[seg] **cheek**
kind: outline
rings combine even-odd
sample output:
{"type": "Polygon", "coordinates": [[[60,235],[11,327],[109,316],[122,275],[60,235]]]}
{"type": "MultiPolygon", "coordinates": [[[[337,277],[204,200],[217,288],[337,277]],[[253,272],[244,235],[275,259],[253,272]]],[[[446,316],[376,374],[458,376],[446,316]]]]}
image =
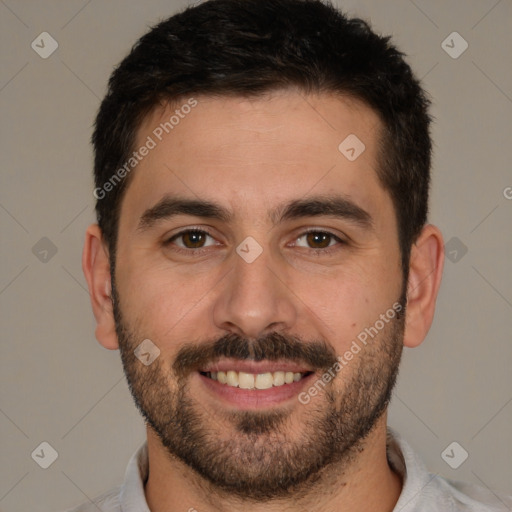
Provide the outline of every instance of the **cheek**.
{"type": "Polygon", "coordinates": [[[385,314],[399,298],[400,285],[399,276],[395,274],[392,279],[390,269],[386,270],[375,262],[374,266],[352,266],[350,270],[341,268],[327,276],[311,275],[304,279],[298,280],[294,290],[307,306],[304,313],[310,316],[313,321],[320,319],[320,323],[316,322],[322,333],[338,353],[345,351],[359,334],[379,320],[381,314],[385,314]]]}
{"type": "Polygon", "coordinates": [[[203,334],[210,324],[208,320],[211,315],[207,299],[209,290],[214,289],[220,278],[216,273],[206,273],[194,276],[180,272],[179,268],[170,268],[169,263],[165,262],[146,267],[141,264],[119,271],[118,287],[122,302],[123,314],[129,319],[131,325],[137,325],[140,333],[158,343],[159,347],[164,350],[182,338],[187,341],[201,339],[200,328],[203,334]]]}

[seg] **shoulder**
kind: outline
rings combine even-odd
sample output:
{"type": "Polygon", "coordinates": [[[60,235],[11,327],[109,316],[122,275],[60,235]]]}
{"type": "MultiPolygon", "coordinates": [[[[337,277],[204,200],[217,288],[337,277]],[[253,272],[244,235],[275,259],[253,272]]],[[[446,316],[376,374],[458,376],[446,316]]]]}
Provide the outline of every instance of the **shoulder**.
{"type": "Polygon", "coordinates": [[[449,480],[439,476],[434,476],[435,486],[439,493],[445,500],[450,502],[454,511],[481,512],[504,512],[512,510],[512,497],[501,493],[478,485],[449,480]]]}
{"type": "Polygon", "coordinates": [[[388,429],[387,447],[388,451],[388,460],[391,466],[401,477],[403,481],[402,491],[394,510],[396,512],[506,512],[512,510],[512,497],[494,491],[478,485],[459,482],[428,472],[419,456],[403,438],[395,431],[388,429]]]}
{"type": "Polygon", "coordinates": [[[93,500],[89,500],[74,508],[70,508],[62,512],[122,512],[127,509],[134,510],[138,512],[149,512],[144,493],[144,484],[147,479],[149,468],[148,463],[147,442],[144,442],[131,457],[125,472],[125,477],[123,483],[115,487],[93,500]]]}
{"type": "Polygon", "coordinates": [[[117,487],[112,489],[93,500],[85,502],[77,507],[66,510],[62,512],[98,512],[99,509],[103,512],[122,512],[120,501],[120,495],[121,487],[117,487]]]}

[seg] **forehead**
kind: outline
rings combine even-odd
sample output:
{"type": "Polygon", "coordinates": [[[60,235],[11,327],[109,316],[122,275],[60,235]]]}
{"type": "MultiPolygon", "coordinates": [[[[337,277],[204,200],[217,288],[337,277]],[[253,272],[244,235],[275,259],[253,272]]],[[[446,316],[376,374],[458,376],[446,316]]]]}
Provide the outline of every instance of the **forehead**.
{"type": "MultiPolygon", "coordinates": [[[[377,202],[387,200],[376,175],[378,142],[382,125],[378,115],[362,102],[351,98],[325,94],[308,96],[294,91],[279,91],[257,99],[198,96],[158,108],[145,118],[138,130],[136,148],[144,146],[151,140],[152,149],[141,160],[135,169],[123,203],[147,208],[161,199],[165,193],[224,202],[227,207],[246,216],[287,200],[293,200],[312,194],[340,193],[362,203],[377,202]]],[[[124,211],[121,216],[130,215],[129,211],[124,211]]]]}

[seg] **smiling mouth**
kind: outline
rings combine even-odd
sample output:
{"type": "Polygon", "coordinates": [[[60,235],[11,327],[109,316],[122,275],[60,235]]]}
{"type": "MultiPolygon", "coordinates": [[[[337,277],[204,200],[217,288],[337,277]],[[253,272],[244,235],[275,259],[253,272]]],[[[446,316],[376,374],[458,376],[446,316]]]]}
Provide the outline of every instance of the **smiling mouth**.
{"type": "Polygon", "coordinates": [[[216,381],[226,386],[248,390],[261,390],[285,386],[300,381],[314,372],[303,372],[279,371],[254,374],[240,371],[229,370],[227,371],[222,371],[200,372],[200,374],[208,378],[216,381]]]}

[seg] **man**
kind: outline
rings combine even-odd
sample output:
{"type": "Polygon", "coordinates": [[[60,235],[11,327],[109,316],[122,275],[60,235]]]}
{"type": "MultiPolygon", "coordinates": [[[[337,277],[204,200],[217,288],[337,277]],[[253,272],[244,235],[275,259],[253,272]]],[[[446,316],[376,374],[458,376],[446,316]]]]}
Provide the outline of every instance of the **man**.
{"type": "Polygon", "coordinates": [[[144,36],[115,71],[97,117],[93,139],[98,223],[87,230],[83,262],[97,324],[96,335],[103,347],[120,350],[128,385],[147,425],[147,441],[130,460],[124,485],[79,510],[128,511],[414,511],[505,510],[506,499],[481,488],[459,485],[429,474],[404,440],[386,427],[386,412],[396,378],[403,345],[414,348],[423,341],[431,325],[443,267],[443,239],[437,227],[426,224],[431,150],[427,97],[398,50],[359,19],[349,19],[330,6],[315,0],[210,0],[164,21],[144,36]]]}

